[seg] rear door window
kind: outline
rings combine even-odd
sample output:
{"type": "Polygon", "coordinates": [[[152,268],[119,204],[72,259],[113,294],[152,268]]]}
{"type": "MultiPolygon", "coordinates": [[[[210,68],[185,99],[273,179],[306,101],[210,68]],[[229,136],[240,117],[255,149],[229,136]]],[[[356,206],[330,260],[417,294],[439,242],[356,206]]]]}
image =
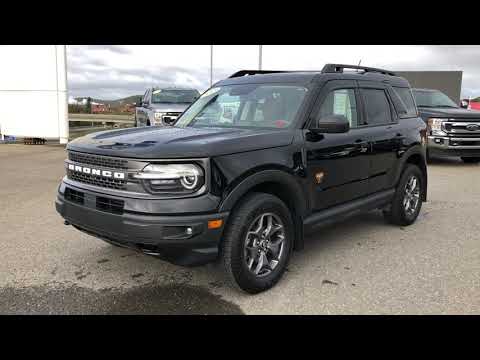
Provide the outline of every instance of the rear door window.
{"type": "Polygon", "coordinates": [[[361,91],[365,105],[366,114],[367,118],[366,125],[375,125],[388,124],[392,122],[392,116],[390,104],[387,97],[386,92],[382,89],[363,88],[361,91]]]}

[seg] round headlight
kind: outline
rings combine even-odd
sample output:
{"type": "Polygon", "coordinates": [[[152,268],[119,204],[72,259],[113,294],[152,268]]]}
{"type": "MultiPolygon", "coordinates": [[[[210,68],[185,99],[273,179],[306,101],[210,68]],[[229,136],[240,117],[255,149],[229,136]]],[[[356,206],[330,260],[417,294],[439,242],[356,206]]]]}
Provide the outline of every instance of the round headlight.
{"type": "Polygon", "coordinates": [[[181,183],[185,188],[190,190],[195,188],[198,182],[199,178],[198,176],[185,176],[180,179],[181,183]]]}

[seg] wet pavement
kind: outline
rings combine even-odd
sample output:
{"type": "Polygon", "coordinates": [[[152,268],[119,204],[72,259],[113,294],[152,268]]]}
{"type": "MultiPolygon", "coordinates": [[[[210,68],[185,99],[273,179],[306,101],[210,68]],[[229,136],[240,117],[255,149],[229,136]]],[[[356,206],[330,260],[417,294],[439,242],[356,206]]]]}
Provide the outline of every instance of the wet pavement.
{"type": "Polygon", "coordinates": [[[429,201],[425,203],[418,221],[410,227],[396,227],[385,223],[380,212],[371,212],[324,229],[308,239],[304,251],[294,254],[283,279],[271,290],[255,296],[247,295],[229,286],[220,266],[213,264],[192,268],[184,268],[126,249],[115,247],[65,225],[53,206],[57,188],[64,173],[63,161],[67,155],[62,146],[3,144],[0,148],[0,299],[0,314],[325,314],[480,314],[480,203],[480,166],[464,164],[456,159],[438,160],[429,165],[429,201]]]}

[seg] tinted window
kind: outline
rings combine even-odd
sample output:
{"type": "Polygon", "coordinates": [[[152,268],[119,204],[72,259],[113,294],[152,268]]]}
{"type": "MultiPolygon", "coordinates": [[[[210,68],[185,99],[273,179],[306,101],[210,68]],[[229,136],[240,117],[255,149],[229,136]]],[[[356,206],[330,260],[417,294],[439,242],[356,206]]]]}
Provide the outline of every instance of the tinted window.
{"type": "Polygon", "coordinates": [[[415,90],[413,91],[417,105],[417,106],[422,107],[438,107],[455,108],[459,107],[446,95],[439,91],[435,90],[415,90]]]}
{"type": "Polygon", "coordinates": [[[406,116],[413,117],[417,116],[417,111],[410,88],[403,88],[395,87],[392,89],[394,89],[396,93],[399,97],[407,112],[406,116]]]}
{"type": "Polygon", "coordinates": [[[183,103],[188,104],[193,102],[199,95],[198,90],[189,90],[161,89],[157,89],[152,91],[152,103],[183,103]]]}
{"type": "Polygon", "coordinates": [[[344,115],[349,121],[350,127],[354,127],[358,126],[357,106],[356,105],[355,93],[353,89],[339,89],[333,91],[329,93],[323,102],[316,120],[319,121],[326,116],[331,115],[344,115]]]}
{"type": "Polygon", "coordinates": [[[376,89],[362,89],[362,91],[366,109],[367,121],[366,120],[367,125],[371,125],[384,124],[392,122],[391,113],[391,109],[386,95],[384,90],[376,89]]]}

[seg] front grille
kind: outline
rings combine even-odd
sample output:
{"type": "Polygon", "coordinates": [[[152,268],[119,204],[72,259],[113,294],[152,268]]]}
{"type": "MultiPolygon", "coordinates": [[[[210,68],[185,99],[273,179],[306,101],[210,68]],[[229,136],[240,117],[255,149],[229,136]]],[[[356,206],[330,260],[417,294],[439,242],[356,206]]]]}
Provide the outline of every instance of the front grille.
{"type": "Polygon", "coordinates": [[[75,152],[69,152],[68,155],[69,160],[79,163],[93,165],[101,167],[105,167],[115,169],[121,169],[125,170],[128,169],[128,160],[108,157],[96,155],[87,154],[75,152]]]}
{"type": "MultiPolygon", "coordinates": [[[[128,169],[128,160],[103,156],[74,152],[68,152],[68,159],[73,162],[90,166],[95,166],[112,170],[118,169],[119,170],[124,171],[128,169]]],[[[70,170],[67,167],[67,175],[69,179],[83,183],[96,186],[113,189],[122,190],[126,190],[127,180],[125,179],[108,178],[97,175],[88,174],[70,170]]]]}
{"type": "Polygon", "coordinates": [[[450,135],[454,136],[458,135],[465,136],[473,136],[480,137],[480,119],[474,119],[470,120],[464,119],[453,119],[450,121],[444,123],[444,130],[450,135]]]}
{"type": "Polygon", "coordinates": [[[480,141],[470,141],[472,140],[465,141],[465,139],[463,138],[458,138],[463,140],[456,140],[456,138],[451,138],[450,143],[451,146],[480,146],[480,141]]]}
{"type": "Polygon", "coordinates": [[[181,113],[179,112],[167,112],[166,114],[162,116],[162,120],[164,124],[169,125],[170,125],[176,121],[178,117],[181,113]]]}
{"type": "Polygon", "coordinates": [[[107,178],[99,176],[72,171],[67,169],[67,174],[68,178],[79,182],[97,186],[102,187],[114,189],[122,190],[126,189],[127,181],[125,180],[111,178],[107,178]]]}
{"type": "Polygon", "coordinates": [[[96,208],[101,211],[107,212],[115,214],[123,214],[124,206],[124,201],[122,200],[118,200],[109,198],[101,197],[96,197],[96,208]]]}
{"type": "Polygon", "coordinates": [[[84,193],[71,189],[67,187],[65,190],[64,195],[65,199],[78,204],[83,205],[84,203],[84,193]]]}

